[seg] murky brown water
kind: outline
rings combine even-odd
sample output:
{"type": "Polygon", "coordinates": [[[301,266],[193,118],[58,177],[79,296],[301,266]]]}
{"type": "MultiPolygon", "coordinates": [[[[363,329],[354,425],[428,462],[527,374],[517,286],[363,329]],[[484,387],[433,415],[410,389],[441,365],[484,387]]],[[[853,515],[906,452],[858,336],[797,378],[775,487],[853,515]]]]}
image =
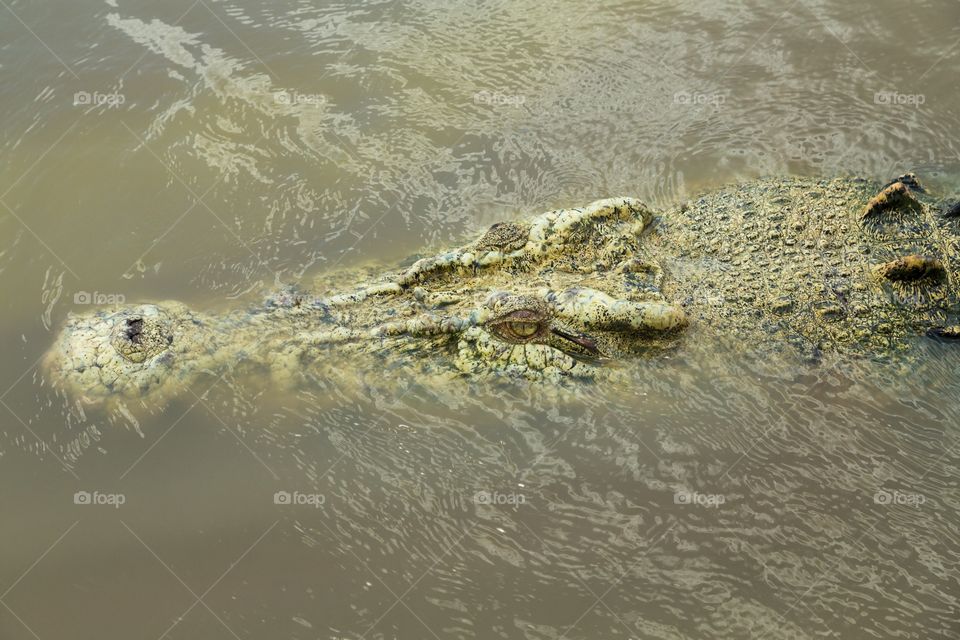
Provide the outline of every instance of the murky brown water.
{"type": "Polygon", "coordinates": [[[739,352],[700,353],[649,364],[649,375],[631,389],[587,388],[562,402],[538,387],[508,387],[496,394],[433,393],[398,380],[368,381],[364,395],[339,391],[336,382],[269,399],[229,376],[162,410],[106,413],[81,409],[50,389],[36,365],[66,313],[99,302],[178,298],[200,307],[220,304],[336,267],[403,256],[460,240],[495,220],[624,193],[663,205],[714,185],[763,174],[862,175],[879,180],[914,169],[944,194],[960,187],[958,72],[960,65],[960,5],[955,2],[618,2],[310,2],[2,0],[0,8],[0,201],[3,363],[0,367],[0,638],[584,638],[960,638],[960,353],[928,344],[911,376],[880,364],[827,362],[770,371],[739,352]]]}

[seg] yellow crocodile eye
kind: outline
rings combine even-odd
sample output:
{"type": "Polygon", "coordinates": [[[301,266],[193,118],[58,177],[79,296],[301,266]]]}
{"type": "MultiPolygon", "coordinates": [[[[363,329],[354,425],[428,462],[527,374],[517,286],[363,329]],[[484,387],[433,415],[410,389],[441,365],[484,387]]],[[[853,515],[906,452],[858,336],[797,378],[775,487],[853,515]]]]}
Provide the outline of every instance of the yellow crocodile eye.
{"type": "Polygon", "coordinates": [[[540,327],[537,323],[516,321],[507,323],[510,331],[520,338],[527,338],[533,336],[538,332],[540,327]]]}
{"type": "Polygon", "coordinates": [[[549,332],[552,321],[551,311],[544,301],[528,296],[508,296],[504,294],[494,299],[490,306],[497,315],[488,324],[490,331],[502,341],[513,344],[524,344],[536,341],[546,336],[549,332]]]}

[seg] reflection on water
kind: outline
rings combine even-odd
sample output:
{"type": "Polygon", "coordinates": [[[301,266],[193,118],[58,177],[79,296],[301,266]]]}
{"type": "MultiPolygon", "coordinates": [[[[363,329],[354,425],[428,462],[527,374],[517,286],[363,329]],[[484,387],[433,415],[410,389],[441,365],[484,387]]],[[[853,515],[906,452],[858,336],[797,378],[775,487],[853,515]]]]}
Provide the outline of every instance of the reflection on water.
{"type": "Polygon", "coordinates": [[[529,638],[951,638],[960,634],[957,353],[947,345],[918,344],[908,364],[824,360],[818,364],[758,362],[743,346],[703,345],[638,367],[634,385],[577,387],[562,395],[528,384],[433,389],[396,375],[349,385],[327,378],[283,397],[238,375],[208,376],[171,406],[95,410],[53,391],[35,365],[67,313],[101,302],[178,299],[209,310],[255,298],[271,286],[369,260],[386,263],[455,242],[498,219],[625,193],[662,206],[717,184],[764,174],[863,175],[879,180],[913,169],[946,196],[958,190],[956,78],[960,33],[956,3],[799,3],[776,7],[706,3],[363,2],[319,6],[251,2],[10,2],[1,22],[3,98],[0,274],[5,294],[0,455],[3,551],[0,562],[0,638],[58,637],[529,638]]]}

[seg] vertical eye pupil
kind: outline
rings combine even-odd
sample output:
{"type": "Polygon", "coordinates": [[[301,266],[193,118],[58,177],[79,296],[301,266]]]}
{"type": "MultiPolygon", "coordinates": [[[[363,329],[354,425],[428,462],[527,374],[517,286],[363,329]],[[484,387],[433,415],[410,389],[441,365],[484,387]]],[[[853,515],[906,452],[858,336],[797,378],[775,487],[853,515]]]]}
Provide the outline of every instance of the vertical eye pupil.
{"type": "Polygon", "coordinates": [[[510,330],[518,336],[524,338],[532,336],[538,332],[539,327],[538,323],[514,321],[509,323],[510,330]]]}

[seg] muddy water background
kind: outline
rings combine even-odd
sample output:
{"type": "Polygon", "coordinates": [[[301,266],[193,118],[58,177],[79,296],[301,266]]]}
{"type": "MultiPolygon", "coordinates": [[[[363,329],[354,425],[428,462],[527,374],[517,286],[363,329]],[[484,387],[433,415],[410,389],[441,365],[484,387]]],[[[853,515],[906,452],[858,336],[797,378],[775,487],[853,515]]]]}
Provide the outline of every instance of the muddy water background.
{"type": "Polygon", "coordinates": [[[0,444],[0,638],[75,638],[948,638],[960,636],[960,400],[957,353],[924,344],[911,372],[869,363],[761,367],[740,350],[701,349],[671,361],[649,364],[631,389],[590,388],[560,402],[539,388],[428,391],[407,380],[369,378],[363,396],[339,392],[336,380],[281,398],[240,380],[210,378],[170,407],[107,413],[80,409],[49,388],[35,365],[67,312],[88,309],[84,293],[138,300],[176,298],[201,307],[240,304],[273,285],[372,260],[390,263],[421,249],[456,242],[497,219],[624,193],[662,206],[715,185],[762,174],[861,175],[880,180],[913,168],[944,194],[959,185],[957,72],[960,67],[960,5],[954,2],[645,3],[425,2],[115,2],[3,0],[0,10],[0,278],[3,288],[0,444]],[[73,504],[76,491],[123,495],[122,507],[73,504]],[[277,491],[321,496],[318,506],[274,504],[277,491]]]}

